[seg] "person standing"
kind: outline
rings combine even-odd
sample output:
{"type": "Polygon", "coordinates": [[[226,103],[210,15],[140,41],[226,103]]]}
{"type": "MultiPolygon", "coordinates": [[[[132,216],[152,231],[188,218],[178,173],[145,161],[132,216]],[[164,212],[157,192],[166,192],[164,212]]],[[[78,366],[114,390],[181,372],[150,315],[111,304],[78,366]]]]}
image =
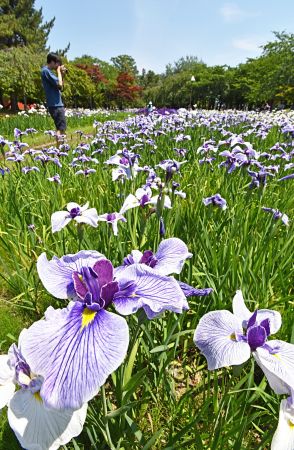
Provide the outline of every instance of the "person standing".
{"type": "Polygon", "coordinates": [[[41,69],[41,77],[43,86],[45,93],[46,98],[47,108],[51,116],[54,121],[56,129],[56,138],[58,143],[60,139],[60,136],[65,134],[66,128],[66,122],[64,105],[62,99],[61,95],[61,91],[63,87],[63,77],[66,70],[65,66],[62,63],[60,58],[57,54],[53,53],[49,53],[47,56],[47,65],[41,69]],[[53,73],[53,70],[56,70],[57,76],[53,73]]]}

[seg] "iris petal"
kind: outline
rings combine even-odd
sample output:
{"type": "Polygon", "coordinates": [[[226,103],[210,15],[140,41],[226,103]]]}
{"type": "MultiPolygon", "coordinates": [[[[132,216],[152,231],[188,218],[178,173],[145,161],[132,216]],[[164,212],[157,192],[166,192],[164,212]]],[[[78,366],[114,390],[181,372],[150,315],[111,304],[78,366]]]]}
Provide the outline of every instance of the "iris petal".
{"type": "Polygon", "coordinates": [[[46,405],[57,409],[68,408],[80,408],[82,404],[93,397],[109,375],[122,363],[127,351],[129,336],[128,326],[124,318],[104,310],[92,311],[87,315],[83,306],[78,302],[73,302],[65,310],[51,310],[47,320],[36,321],[27,331],[26,339],[22,347],[22,352],[33,372],[43,376],[44,380],[41,390],[41,395],[46,405]]]}
{"type": "Polygon", "coordinates": [[[205,314],[200,320],[194,335],[194,342],[204,355],[206,357],[208,364],[208,369],[211,370],[233,365],[239,365],[250,359],[250,348],[248,344],[242,340],[237,339],[238,334],[242,335],[243,331],[242,326],[242,321],[228,311],[224,310],[220,311],[215,311],[205,314]]]}

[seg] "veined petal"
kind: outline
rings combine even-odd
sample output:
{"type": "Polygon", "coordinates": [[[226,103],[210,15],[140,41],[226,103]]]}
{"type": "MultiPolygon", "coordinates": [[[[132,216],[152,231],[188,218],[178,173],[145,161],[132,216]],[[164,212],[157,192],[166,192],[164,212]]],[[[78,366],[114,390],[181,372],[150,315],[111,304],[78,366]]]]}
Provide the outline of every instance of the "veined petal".
{"type": "Polygon", "coordinates": [[[0,409],[7,405],[9,401],[13,396],[15,389],[15,385],[13,381],[14,377],[14,370],[8,365],[9,359],[9,355],[0,355],[0,409]]]}
{"type": "Polygon", "coordinates": [[[233,308],[233,314],[243,321],[247,322],[252,315],[252,314],[247,307],[244,300],[243,295],[241,290],[237,290],[235,295],[233,299],[232,310],[233,308]]]}
{"type": "Polygon", "coordinates": [[[97,212],[95,208],[90,208],[83,212],[82,211],[82,215],[77,216],[73,219],[77,222],[80,223],[85,223],[90,225],[93,227],[97,227],[98,225],[98,216],[97,212]]]}
{"type": "Polygon", "coordinates": [[[69,267],[63,264],[62,261],[55,257],[49,262],[47,258],[46,253],[42,253],[39,257],[37,261],[37,268],[38,274],[44,286],[50,294],[57,298],[63,299],[67,299],[70,295],[70,291],[72,291],[72,286],[73,282],[72,277],[73,270],[69,267]]]}
{"type": "Polygon", "coordinates": [[[10,367],[9,362],[9,355],[5,354],[7,355],[0,355],[0,385],[4,385],[4,384],[13,380],[14,376],[14,370],[10,367]]]}
{"type": "Polygon", "coordinates": [[[155,255],[157,260],[157,262],[155,266],[155,270],[163,275],[168,275],[172,273],[177,273],[178,275],[181,271],[186,259],[194,256],[188,250],[187,246],[181,239],[175,238],[169,238],[161,242],[155,255]]]}
{"type": "MultiPolygon", "coordinates": [[[[279,312],[272,310],[265,309],[257,310],[256,323],[259,324],[264,320],[268,319],[270,326],[270,335],[274,334],[280,329],[281,325],[281,316],[279,312]]],[[[239,317],[242,321],[245,328],[248,321],[252,315],[252,314],[246,306],[244,300],[241,290],[238,290],[235,295],[233,299],[233,312],[235,316],[239,317]]]]}
{"type": "Polygon", "coordinates": [[[79,409],[74,411],[70,409],[60,411],[46,408],[39,393],[33,394],[28,390],[18,390],[15,394],[9,404],[8,411],[8,421],[22,447],[27,449],[40,450],[56,450],[62,445],[67,444],[73,437],[78,436],[81,432],[85,421],[87,409],[87,404],[85,404],[79,409]]]}
{"type": "Polygon", "coordinates": [[[180,281],[178,281],[178,283],[186,297],[200,296],[198,297],[206,296],[210,295],[213,291],[213,289],[211,288],[194,288],[194,287],[180,281]]]}
{"type": "Polygon", "coordinates": [[[127,210],[140,206],[140,203],[138,199],[135,195],[131,194],[129,194],[126,198],[119,212],[122,214],[124,214],[127,210]]]}
{"type": "Polygon", "coordinates": [[[45,404],[56,409],[71,408],[80,408],[82,404],[91,399],[97,392],[100,386],[104,384],[107,378],[123,361],[126,354],[129,340],[129,332],[127,324],[124,318],[104,310],[94,311],[85,308],[78,301],[70,304],[67,309],[61,310],[57,314],[53,314],[51,309],[48,319],[36,322],[27,330],[25,342],[22,343],[22,352],[32,371],[45,378],[40,392],[45,404]]]}
{"type": "Polygon", "coordinates": [[[183,309],[188,309],[186,298],[179,286],[176,280],[172,277],[163,276],[147,266],[142,264],[135,264],[128,267],[120,273],[116,274],[119,284],[120,292],[115,294],[113,302],[116,309],[120,314],[127,315],[135,312],[142,307],[144,308],[148,318],[153,318],[155,313],[157,315],[166,310],[170,310],[177,313],[181,313],[183,309]],[[127,292],[129,287],[133,282],[134,290],[127,292]],[[148,313],[151,309],[152,315],[148,313]]]}
{"type": "Polygon", "coordinates": [[[271,450],[294,450],[294,411],[293,407],[291,407],[286,399],[283,399],[280,404],[279,419],[278,426],[273,437],[271,446],[271,450]]]}
{"type": "Polygon", "coordinates": [[[277,311],[265,309],[260,309],[262,310],[257,310],[257,315],[256,322],[260,324],[263,321],[267,319],[269,320],[270,334],[274,334],[280,329],[282,322],[280,313],[277,311]]]}
{"type": "Polygon", "coordinates": [[[80,272],[82,267],[91,267],[100,259],[105,257],[101,253],[94,251],[81,251],[76,254],[72,254],[66,255],[59,259],[55,255],[49,262],[46,255],[47,254],[43,253],[38,257],[37,266],[38,274],[45,288],[49,293],[57,298],[64,299],[74,296],[74,285],[72,276],[73,272],[80,272]]]}
{"type": "Polygon", "coordinates": [[[63,228],[69,223],[72,219],[67,211],[56,211],[58,212],[54,212],[51,217],[51,222],[52,232],[54,233],[61,230],[63,228]]]}
{"type": "MultiPolygon", "coordinates": [[[[268,378],[269,384],[276,393],[281,393],[282,386],[277,382],[276,378],[282,381],[284,385],[294,389],[294,345],[280,340],[272,340],[267,342],[265,346],[257,348],[253,355],[257,363],[266,374],[266,369],[273,377],[268,378]],[[275,391],[279,387],[279,392],[275,391]]],[[[288,393],[289,389],[285,392],[288,393]]]]}
{"type": "Polygon", "coordinates": [[[238,339],[238,335],[243,335],[242,321],[230,312],[225,310],[208,312],[201,318],[194,334],[194,342],[207,359],[208,365],[208,369],[211,370],[233,365],[240,365],[249,359],[250,355],[250,346],[245,342],[238,339]]]}

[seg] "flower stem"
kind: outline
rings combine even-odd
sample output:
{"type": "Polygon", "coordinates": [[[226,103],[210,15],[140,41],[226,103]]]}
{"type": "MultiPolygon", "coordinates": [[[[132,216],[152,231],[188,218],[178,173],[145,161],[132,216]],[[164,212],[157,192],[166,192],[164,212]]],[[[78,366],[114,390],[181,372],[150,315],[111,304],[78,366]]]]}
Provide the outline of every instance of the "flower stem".
{"type": "Polygon", "coordinates": [[[106,396],[104,384],[101,388],[102,398],[103,406],[103,410],[105,421],[105,430],[108,442],[107,442],[110,448],[110,450],[116,450],[116,448],[112,442],[111,436],[110,435],[110,431],[108,426],[108,422],[106,418],[108,412],[107,409],[106,396]]]}

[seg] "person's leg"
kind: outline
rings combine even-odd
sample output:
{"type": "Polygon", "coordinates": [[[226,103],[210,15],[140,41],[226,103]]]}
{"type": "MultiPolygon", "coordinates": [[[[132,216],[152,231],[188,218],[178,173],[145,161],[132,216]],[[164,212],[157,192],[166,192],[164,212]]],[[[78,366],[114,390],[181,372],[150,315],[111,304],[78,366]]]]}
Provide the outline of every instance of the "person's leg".
{"type": "Polygon", "coordinates": [[[56,107],[54,108],[50,108],[50,113],[54,121],[56,129],[56,143],[58,147],[63,143],[66,137],[65,133],[66,127],[65,111],[64,107],[56,107]]]}
{"type": "Polygon", "coordinates": [[[65,111],[64,107],[59,107],[58,110],[58,114],[57,127],[56,125],[57,131],[57,138],[58,138],[60,143],[64,143],[64,142],[66,138],[66,124],[65,111]]]}

